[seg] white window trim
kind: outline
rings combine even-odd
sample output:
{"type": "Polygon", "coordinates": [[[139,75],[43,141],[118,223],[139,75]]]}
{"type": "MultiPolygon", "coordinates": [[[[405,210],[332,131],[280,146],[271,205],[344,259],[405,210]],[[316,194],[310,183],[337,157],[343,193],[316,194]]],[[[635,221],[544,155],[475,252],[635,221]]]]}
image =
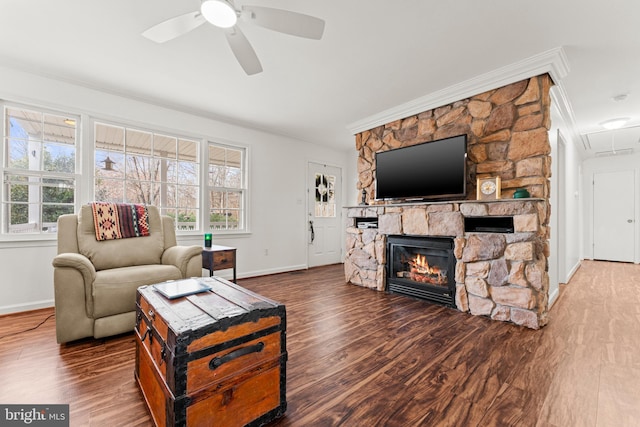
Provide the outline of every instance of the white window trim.
{"type": "MultiPolygon", "coordinates": [[[[213,234],[226,237],[241,237],[250,235],[252,233],[250,220],[251,216],[250,195],[250,179],[251,151],[249,146],[238,143],[238,142],[221,138],[208,138],[206,143],[203,147],[203,159],[206,159],[206,164],[203,169],[202,178],[202,182],[204,190],[202,193],[202,202],[206,209],[208,215],[210,203],[209,196],[209,155],[208,150],[210,145],[212,145],[244,151],[243,178],[243,190],[244,206],[243,215],[244,229],[240,230],[217,230],[213,234]]],[[[208,222],[203,215],[203,230],[208,222]]]]}

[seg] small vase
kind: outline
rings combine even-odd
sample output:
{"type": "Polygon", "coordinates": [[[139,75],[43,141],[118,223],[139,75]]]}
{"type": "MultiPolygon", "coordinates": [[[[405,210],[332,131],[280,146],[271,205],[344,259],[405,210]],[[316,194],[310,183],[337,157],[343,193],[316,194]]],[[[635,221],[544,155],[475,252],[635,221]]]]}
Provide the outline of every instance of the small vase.
{"type": "Polygon", "coordinates": [[[513,197],[514,199],[519,198],[529,198],[530,196],[530,194],[527,189],[523,188],[519,188],[514,192],[513,197]]]}

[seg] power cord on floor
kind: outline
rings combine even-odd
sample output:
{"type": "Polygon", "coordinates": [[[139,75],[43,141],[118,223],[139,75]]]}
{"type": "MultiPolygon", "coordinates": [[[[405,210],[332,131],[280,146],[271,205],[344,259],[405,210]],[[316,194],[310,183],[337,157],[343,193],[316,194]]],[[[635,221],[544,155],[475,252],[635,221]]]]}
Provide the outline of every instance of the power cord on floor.
{"type": "Polygon", "coordinates": [[[1,340],[7,337],[21,334],[30,331],[38,329],[41,326],[48,320],[52,318],[56,314],[51,314],[43,320],[37,325],[33,327],[20,331],[14,332],[4,335],[0,336],[0,340],[1,340]]]}

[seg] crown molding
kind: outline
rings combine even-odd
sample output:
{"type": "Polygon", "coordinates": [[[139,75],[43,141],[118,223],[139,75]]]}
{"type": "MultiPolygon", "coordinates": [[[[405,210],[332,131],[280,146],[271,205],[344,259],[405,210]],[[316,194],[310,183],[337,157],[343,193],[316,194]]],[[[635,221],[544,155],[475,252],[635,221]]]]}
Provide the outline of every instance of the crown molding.
{"type": "Polygon", "coordinates": [[[583,158],[588,149],[588,137],[579,133],[577,130],[578,128],[576,124],[574,112],[568,97],[562,83],[558,83],[553,87],[551,89],[550,94],[552,102],[552,107],[556,109],[562,121],[565,123],[565,127],[568,133],[569,140],[574,141],[575,146],[580,140],[583,151],[578,151],[583,158]]]}
{"type": "Polygon", "coordinates": [[[556,85],[560,84],[561,80],[568,74],[569,70],[568,60],[562,47],[557,47],[515,63],[481,75],[416,99],[357,121],[347,125],[347,129],[354,135],[363,131],[429,110],[497,88],[542,74],[548,73],[556,85]]]}

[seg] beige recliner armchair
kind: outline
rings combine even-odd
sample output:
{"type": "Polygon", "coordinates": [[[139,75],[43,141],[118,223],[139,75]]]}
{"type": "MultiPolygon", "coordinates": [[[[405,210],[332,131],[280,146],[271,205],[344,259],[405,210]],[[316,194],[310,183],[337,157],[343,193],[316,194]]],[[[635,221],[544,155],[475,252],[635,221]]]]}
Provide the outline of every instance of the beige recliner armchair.
{"type": "Polygon", "coordinates": [[[173,220],[167,216],[161,216],[156,206],[148,206],[149,236],[100,241],[96,239],[92,209],[90,205],[83,205],[78,215],[73,214],[60,216],[58,222],[58,255],[53,259],[56,326],[56,333],[58,344],[86,337],[100,338],[133,330],[135,323],[136,291],[139,286],[171,280],[202,276],[201,246],[177,246],[173,220]]]}

